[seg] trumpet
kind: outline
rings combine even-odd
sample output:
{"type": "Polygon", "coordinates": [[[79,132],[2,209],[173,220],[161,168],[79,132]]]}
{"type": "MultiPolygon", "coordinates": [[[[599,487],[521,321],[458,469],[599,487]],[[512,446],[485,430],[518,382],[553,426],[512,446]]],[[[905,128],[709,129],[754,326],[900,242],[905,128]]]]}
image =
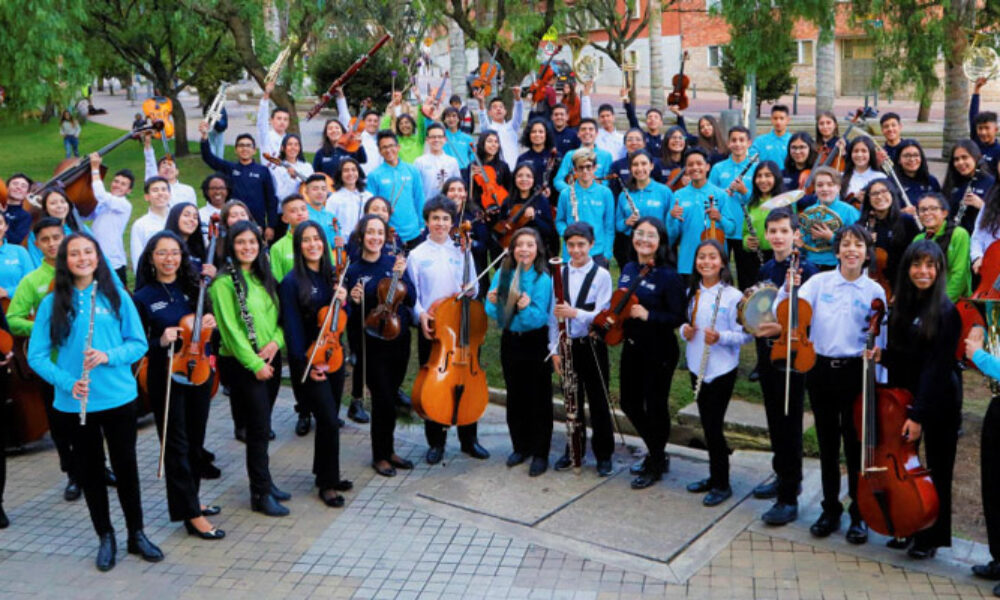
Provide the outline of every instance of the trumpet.
{"type": "Polygon", "coordinates": [[[287,45],[279,54],[271,65],[267,74],[264,80],[265,87],[276,82],[289,58],[291,53],[292,46],[297,43],[297,39],[291,36],[287,45]]]}
{"type": "Polygon", "coordinates": [[[217,93],[205,115],[205,119],[208,123],[209,131],[221,119],[222,113],[226,98],[226,90],[230,84],[227,82],[222,82],[217,93]]]}

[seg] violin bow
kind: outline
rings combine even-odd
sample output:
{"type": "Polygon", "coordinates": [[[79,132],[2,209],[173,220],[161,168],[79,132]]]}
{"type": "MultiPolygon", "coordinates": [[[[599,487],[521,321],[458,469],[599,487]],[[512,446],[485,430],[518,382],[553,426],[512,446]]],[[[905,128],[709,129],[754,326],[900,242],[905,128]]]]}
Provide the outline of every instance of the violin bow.
{"type": "Polygon", "coordinates": [[[509,249],[504,249],[499,255],[466,285],[462,286],[459,292],[459,295],[467,293],[471,290],[474,283],[475,283],[485,275],[489,273],[493,267],[509,253],[509,249]]]}

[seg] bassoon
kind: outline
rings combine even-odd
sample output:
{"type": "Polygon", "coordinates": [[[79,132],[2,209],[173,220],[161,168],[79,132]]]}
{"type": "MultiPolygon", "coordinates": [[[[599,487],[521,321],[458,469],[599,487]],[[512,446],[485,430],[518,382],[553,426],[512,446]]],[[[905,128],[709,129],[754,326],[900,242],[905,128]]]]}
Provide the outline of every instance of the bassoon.
{"type": "MultiPolygon", "coordinates": [[[[559,318],[558,323],[558,352],[561,363],[561,383],[563,393],[569,452],[575,473],[579,474],[582,465],[585,448],[584,436],[585,432],[578,420],[579,401],[577,397],[578,381],[578,376],[574,369],[572,354],[572,342],[569,334],[569,330],[565,319],[559,318]]],[[[557,304],[567,302],[567,296],[562,275],[563,260],[557,256],[549,260],[552,273],[554,294],[557,304]]]]}
{"type": "Polygon", "coordinates": [[[321,96],[319,100],[307,113],[307,120],[311,120],[334,96],[337,90],[343,86],[376,52],[392,38],[391,34],[385,33],[368,52],[362,55],[342,74],[333,82],[325,93],[321,96]]]}

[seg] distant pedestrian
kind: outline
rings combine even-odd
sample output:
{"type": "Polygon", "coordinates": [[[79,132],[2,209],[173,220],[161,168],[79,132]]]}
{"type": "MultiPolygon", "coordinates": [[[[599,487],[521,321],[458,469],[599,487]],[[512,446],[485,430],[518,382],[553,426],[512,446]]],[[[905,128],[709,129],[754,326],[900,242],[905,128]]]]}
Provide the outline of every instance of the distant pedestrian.
{"type": "Polygon", "coordinates": [[[79,137],[81,130],[79,123],[69,110],[64,110],[61,117],[60,126],[60,133],[63,137],[66,158],[75,157],[79,157],[79,137]]]}

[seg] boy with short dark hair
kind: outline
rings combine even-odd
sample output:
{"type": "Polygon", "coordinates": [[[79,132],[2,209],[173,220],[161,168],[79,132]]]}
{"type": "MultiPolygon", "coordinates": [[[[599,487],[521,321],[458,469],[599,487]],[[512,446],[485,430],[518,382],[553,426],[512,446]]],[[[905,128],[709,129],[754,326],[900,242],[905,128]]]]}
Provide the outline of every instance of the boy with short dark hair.
{"type": "Polygon", "coordinates": [[[789,110],[787,106],[782,104],[776,104],[771,107],[770,118],[772,126],[771,131],[754,139],[749,153],[758,155],[761,162],[768,160],[774,161],[777,165],[784,165],[791,134],[787,127],[789,120],[789,110]]]}
{"type": "Polygon", "coordinates": [[[129,169],[122,169],[115,174],[112,180],[110,193],[106,190],[100,175],[101,156],[95,152],[90,155],[91,177],[92,189],[97,202],[95,209],[88,217],[92,219],[92,232],[113,269],[120,279],[123,286],[127,286],[127,257],[124,245],[124,232],[131,214],[132,206],[127,197],[131,193],[135,177],[129,169]]]}
{"type": "Polygon", "coordinates": [[[982,153],[983,159],[986,163],[986,171],[990,176],[998,177],[998,164],[1000,164],[1000,143],[997,139],[998,125],[997,113],[992,111],[979,112],[980,90],[987,82],[987,78],[980,78],[975,83],[969,106],[970,137],[975,141],[982,153]]]}
{"type": "Polygon", "coordinates": [[[902,131],[900,115],[894,112],[886,112],[880,118],[880,127],[885,140],[882,148],[894,164],[898,163],[901,150],[900,146],[905,142],[912,142],[916,143],[915,140],[905,139],[901,137],[902,131]]]}

